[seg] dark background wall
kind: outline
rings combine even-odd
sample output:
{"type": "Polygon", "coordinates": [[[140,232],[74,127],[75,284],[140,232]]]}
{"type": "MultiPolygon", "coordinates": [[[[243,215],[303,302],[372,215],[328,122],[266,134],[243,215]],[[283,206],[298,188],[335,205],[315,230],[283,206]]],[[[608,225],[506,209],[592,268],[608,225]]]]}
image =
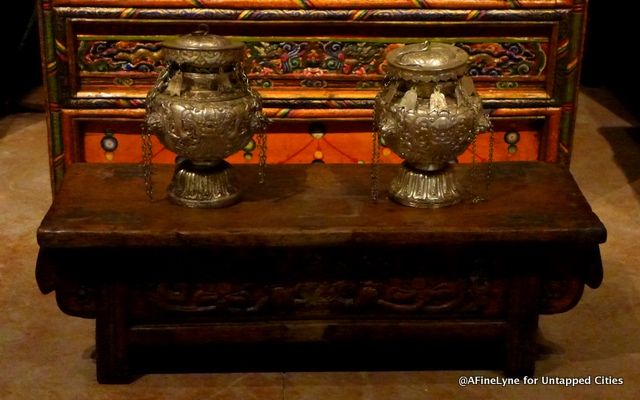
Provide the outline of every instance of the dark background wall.
{"type": "Polygon", "coordinates": [[[585,50],[582,68],[582,77],[581,82],[583,86],[607,87],[636,115],[640,115],[640,109],[637,98],[640,87],[640,72],[631,57],[636,55],[636,40],[640,39],[640,23],[631,7],[621,7],[627,3],[598,0],[590,0],[585,50]]]}
{"type": "Polygon", "coordinates": [[[41,84],[38,27],[35,11],[35,0],[13,1],[4,7],[0,15],[0,29],[2,40],[2,46],[0,59],[1,71],[0,78],[1,82],[0,87],[1,104],[0,116],[10,112],[19,111],[17,105],[20,98],[34,88],[41,84]]]}

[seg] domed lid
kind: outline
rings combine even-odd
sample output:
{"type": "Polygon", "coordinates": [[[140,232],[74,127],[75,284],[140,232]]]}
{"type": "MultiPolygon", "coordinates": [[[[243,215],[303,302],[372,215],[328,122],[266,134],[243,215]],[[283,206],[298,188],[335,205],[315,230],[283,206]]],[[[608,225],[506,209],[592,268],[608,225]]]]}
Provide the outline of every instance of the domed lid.
{"type": "Polygon", "coordinates": [[[196,32],[168,40],[162,43],[162,47],[171,49],[182,50],[211,51],[218,51],[241,48],[244,47],[244,43],[234,41],[222,36],[206,34],[206,31],[196,31],[196,32]]]}
{"type": "Polygon", "coordinates": [[[390,67],[390,73],[399,75],[400,77],[412,79],[419,79],[423,75],[425,80],[445,80],[454,79],[465,74],[467,70],[468,54],[463,50],[455,46],[448,44],[425,41],[427,42],[407,45],[393,50],[386,57],[390,67]]]}
{"type": "Polygon", "coordinates": [[[193,65],[197,67],[212,67],[241,61],[243,56],[244,46],[242,42],[234,41],[226,37],[208,34],[208,27],[204,24],[201,29],[190,34],[185,35],[170,39],[162,43],[164,56],[165,60],[176,63],[193,65]]]}

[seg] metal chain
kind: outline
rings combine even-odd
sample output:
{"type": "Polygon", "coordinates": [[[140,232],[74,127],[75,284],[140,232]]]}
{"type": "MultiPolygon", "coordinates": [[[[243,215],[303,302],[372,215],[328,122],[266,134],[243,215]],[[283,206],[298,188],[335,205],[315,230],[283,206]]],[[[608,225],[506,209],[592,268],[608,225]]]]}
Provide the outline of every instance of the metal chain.
{"type": "MultiPolygon", "coordinates": [[[[378,128],[378,123],[377,106],[374,105],[373,114],[372,144],[372,151],[370,181],[371,190],[370,195],[372,202],[377,202],[379,198],[379,182],[380,160],[380,132],[378,128]]],[[[379,93],[383,93],[393,82],[393,80],[386,76],[383,82],[381,90],[379,93]]]]}
{"type": "Polygon", "coordinates": [[[374,126],[372,137],[372,162],[370,179],[371,191],[370,196],[373,203],[377,202],[379,195],[379,173],[380,151],[380,142],[379,144],[380,135],[378,130],[376,126],[374,126]]]}
{"type": "Polygon", "coordinates": [[[142,164],[144,180],[145,190],[148,199],[151,201],[153,200],[153,185],[152,176],[153,172],[152,167],[152,149],[151,134],[147,128],[145,123],[142,127],[142,164]]]}
{"type": "Polygon", "coordinates": [[[478,193],[478,174],[479,176],[478,169],[478,163],[476,159],[477,147],[477,136],[473,138],[472,147],[472,158],[470,175],[471,181],[471,196],[472,194],[471,202],[474,204],[478,203],[484,200],[478,193]]]}
{"type": "Polygon", "coordinates": [[[475,204],[480,202],[485,201],[489,198],[489,192],[492,179],[494,151],[494,138],[495,138],[493,125],[487,117],[489,134],[488,153],[488,161],[486,166],[486,170],[484,178],[484,197],[480,196],[477,184],[479,183],[480,177],[476,159],[477,143],[477,135],[472,144],[472,162],[471,173],[473,197],[471,201],[475,204]]]}
{"type": "Polygon", "coordinates": [[[172,63],[165,66],[165,67],[159,75],[156,82],[152,88],[149,92],[146,99],[146,108],[148,114],[149,108],[154,99],[162,92],[165,90],[169,83],[169,81],[177,71],[178,68],[177,65],[172,63]]]}
{"type": "MultiPolygon", "coordinates": [[[[266,174],[267,148],[267,136],[266,129],[269,122],[268,118],[261,113],[259,117],[260,119],[257,124],[259,130],[256,136],[259,155],[259,159],[258,182],[262,185],[265,181],[266,174]]],[[[242,81],[253,101],[261,110],[261,99],[258,93],[251,89],[249,80],[242,66],[236,68],[236,74],[242,81]]]]}
{"type": "Polygon", "coordinates": [[[264,129],[257,133],[257,142],[259,154],[259,165],[258,178],[259,178],[258,182],[262,185],[265,181],[265,171],[267,155],[267,137],[266,130],[264,129]]]}
{"type": "Polygon", "coordinates": [[[488,162],[485,179],[485,192],[486,192],[485,196],[488,200],[489,196],[489,191],[492,179],[493,168],[494,148],[494,138],[495,138],[493,125],[489,119],[489,143],[488,162]]]}
{"type": "MultiPolygon", "coordinates": [[[[153,201],[153,184],[152,177],[153,173],[152,164],[152,147],[151,134],[145,121],[142,125],[142,131],[141,135],[142,143],[142,165],[145,190],[148,200],[153,201]]],[[[150,106],[159,93],[165,90],[171,78],[177,71],[177,66],[174,64],[168,64],[161,73],[160,73],[154,86],[149,92],[146,99],[146,114],[150,115],[150,106]]]]}

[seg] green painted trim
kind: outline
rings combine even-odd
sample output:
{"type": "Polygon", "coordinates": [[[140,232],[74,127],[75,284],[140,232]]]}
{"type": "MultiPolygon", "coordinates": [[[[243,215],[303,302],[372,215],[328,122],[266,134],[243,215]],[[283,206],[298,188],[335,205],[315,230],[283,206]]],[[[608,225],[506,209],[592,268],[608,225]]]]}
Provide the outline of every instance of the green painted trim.
{"type": "Polygon", "coordinates": [[[54,183],[53,181],[54,191],[58,192],[62,185],[64,175],[65,171],[65,167],[63,162],[61,162],[56,164],[53,168],[53,175],[54,183]]]}
{"type": "Polygon", "coordinates": [[[48,88],[49,96],[49,103],[59,103],[58,81],[57,80],[55,72],[53,73],[49,73],[47,79],[48,88]]]}
{"type": "Polygon", "coordinates": [[[54,23],[52,13],[51,11],[44,11],[44,35],[46,55],[46,61],[47,63],[55,61],[56,54],[55,53],[55,46],[54,29],[53,25],[54,23]]]}
{"type": "MultiPolygon", "coordinates": [[[[563,75],[564,84],[563,89],[559,96],[561,100],[564,104],[571,104],[575,107],[578,90],[582,53],[581,55],[583,40],[583,29],[586,15],[584,9],[580,7],[579,11],[573,10],[568,18],[568,28],[569,42],[567,46],[567,52],[564,58],[561,72],[563,75]]],[[[563,109],[560,124],[560,133],[559,138],[560,142],[567,151],[566,157],[562,157],[563,151],[560,152],[561,158],[561,162],[569,163],[573,145],[573,138],[575,126],[576,110],[573,108],[563,109]]]]}
{"type": "Polygon", "coordinates": [[[576,98],[581,54],[580,54],[582,46],[582,33],[584,17],[584,13],[577,13],[573,12],[570,16],[569,27],[570,25],[570,40],[568,44],[567,53],[565,59],[566,63],[564,66],[565,69],[566,83],[564,87],[563,93],[561,93],[561,101],[565,103],[574,102],[576,98]]]}
{"type": "Polygon", "coordinates": [[[573,71],[567,75],[564,90],[561,97],[562,102],[566,103],[569,102],[574,103],[577,91],[577,70],[573,71]]]}
{"type": "Polygon", "coordinates": [[[53,158],[60,156],[64,152],[64,148],[62,136],[61,117],[61,112],[52,111],[50,114],[51,138],[52,154],[53,158]]]}
{"type": "Polygon", "coordinates": [[[54,23],[53,12],[46,10],[43,12],[44,40],[45,44],[44,45],[46,76],[48,88],[48,99],[49,103],[59,103],[59,94],[57,78],[57,68],[58,64],[57,60],[55,44],[54,23]]]}
{"type": "Polygon", "coordinates": [[[560,133],[560,141],[563,145],[569,149],[571,148],[572,142],[573,130],[572,130],[574,114],[573,112],[569,112],[563,111],[561,116],[560,133]]]}

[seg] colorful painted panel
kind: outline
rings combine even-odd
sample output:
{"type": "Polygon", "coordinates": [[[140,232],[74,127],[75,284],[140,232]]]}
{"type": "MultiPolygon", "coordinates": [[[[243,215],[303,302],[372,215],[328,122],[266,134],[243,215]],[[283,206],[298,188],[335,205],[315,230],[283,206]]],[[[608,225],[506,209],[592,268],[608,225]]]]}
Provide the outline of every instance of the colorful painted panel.
{"type": "MultiPolygon", "coordinates": [[[[286,42],[247,42],[250,63],[250,74],[265,75],[296,73],[308,74],[313,76],[326,74],[366,76],[373,75],[377,78],[384,73],[385,56],[388,52],[402,45],[395,43],[323,41],[311,41],[297,42],[290,41],[286,42]]],[[[517,43],[455,43],[470,54],[471,74],[479,76],[539,76],[543,73],[546,62],[546,46],[539,42],[517,43]]]]}
{"type": "Polygon", "coordinates": [[[81,71],[94,72],[155,72],[161,65],[161,48],[159,42],[125,41],[115,41],[80,41],[78,49],[78,64],[81,71]]]}
{"type": "Polygon", "coordinates": [[[315,76],[327,74],[366,76],[383,74],[382,65],[386,52],[398,46],[393,44],[370,42],[309,41],[295,42],[289,41],[281,42],[247,42],[250,73],[257,75],[279,75],[293,73],[299,73],[304,75],[315,76]]]}
{"type": "Polygon", "coordinates": [[[515,43],[490,43],[468,44],[456,44],[470,54],[470,68],[469,73],[473,76],[502,76],[506,77],[521,76],[541,76],[545,68],[547,60],[546,53],[548,50],[547,46],[537,42],[525,43],[513,42],[515,43]]]}
{"type": "MultiPolygon", "coordinates": [[[[267,41],[247,41],[247,70],[253,85],[268,89],[277,85],[311,87],[345,87],[359,89],[377,87],[384,74],[386,53],[402,44],[397,43],[370,41],[338,41],[334,40],[316,41],[271,40],[267,41]]],[[[475,76],[493,78],[503,77],[516,79],[526,77],[532,77],[544,80],[548,49],[548,42],[541,41],[521,42],[471,42],[455,43],[470,54],[470,73],[475,76]]],[[[121,40],[84,40],[79,43],[77,59],[79,70],[86,73],[156,72],[162,67],[159,41],[121,40]]],[[[92,80],[94,84],[104,84],[99,77],[85,75],[85,79],[92,80]]],[[[126,83],[114,81],[115,85],[126,85],[126,83]]]]}

